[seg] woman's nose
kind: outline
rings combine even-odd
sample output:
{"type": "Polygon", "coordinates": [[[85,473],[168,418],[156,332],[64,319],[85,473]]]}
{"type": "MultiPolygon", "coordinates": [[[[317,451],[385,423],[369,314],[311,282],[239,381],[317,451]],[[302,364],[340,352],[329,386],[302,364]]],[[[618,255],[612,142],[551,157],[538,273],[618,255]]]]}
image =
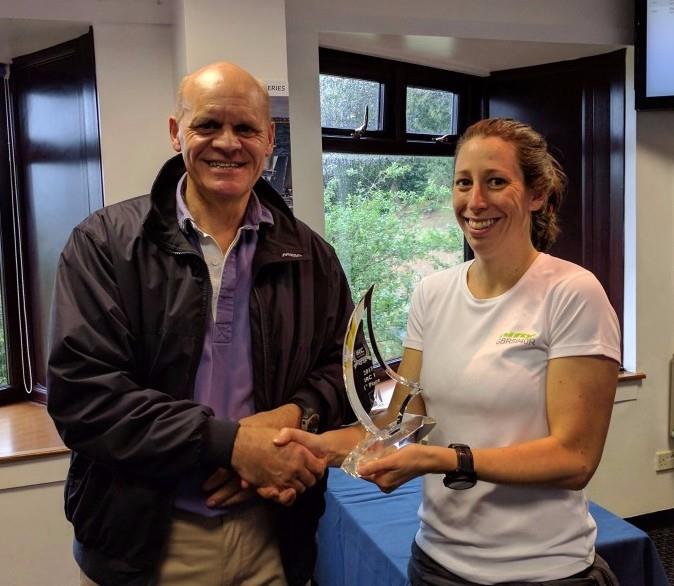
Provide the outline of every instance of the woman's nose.
{"type": "Polygon", "coordinates": [[[481,209],[486,208],[488,204],[483,187],[477,182],[473,184],[469,196],[468,207],[475,209],[481,209]]]}

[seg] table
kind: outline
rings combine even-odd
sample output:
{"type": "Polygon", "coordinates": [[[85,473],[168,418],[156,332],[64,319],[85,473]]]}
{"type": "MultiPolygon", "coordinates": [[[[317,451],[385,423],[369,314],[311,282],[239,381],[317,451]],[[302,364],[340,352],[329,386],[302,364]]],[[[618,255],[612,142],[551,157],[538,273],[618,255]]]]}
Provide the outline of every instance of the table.
{"type": "MultiPolygon", "coordinates": [[[[326,495],[326,511],[320,522],[318,534],[319,554],[315,574],[315,578],[319,586],[402,586],[406,584],[406,570],[411,544],[418,527],[417,511],[421,496],[421,479],[414,479],[388,495],[381,493],[375,485],[348,476],[340,470],[331,470],[326,495]]],[[[623,586],[668,586],[668,581],[654,545],[646,533],[592,502],[589,508],[598,526],[597,551],[610,565],[623,586]]]]}

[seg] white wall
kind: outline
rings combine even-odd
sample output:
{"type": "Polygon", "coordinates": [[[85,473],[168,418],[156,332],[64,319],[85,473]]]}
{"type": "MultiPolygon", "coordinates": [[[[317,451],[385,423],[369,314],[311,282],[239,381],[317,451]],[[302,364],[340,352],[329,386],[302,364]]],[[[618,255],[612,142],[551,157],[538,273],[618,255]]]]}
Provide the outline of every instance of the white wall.
{"type": "Polygon", "coordinates": [[[674,112],[638,112],[636,134],[637,153],[636,170],[636,365],[648,375],[641,385],[635,385],[637,400],[616,404],[603,460],[591,486],[590,496],[610,509],[626,516],[674,508],[674,471],[654,472],[654,453],[659,450],[672,449],[674,445],[668,436],[669,422],[669,362],[674,352],[674,238],[672,228],[674,216],[674,112]]]}
{"type": "Polygon", "coordinates": [[[0,464],[0,540],[3,544],[0,550],[0,583],[4,586],[42,586],[47,585],[62,586],[78,584],[79,570],[72,556],[73,527],[66,521],[63,511],[63,481],[66,476],[69,459],[68,455],[60,455],[0,464]]]}
{"type": "Polygon", "coordinates": [[[222,60],[231,61],[250,71],[255,76],[264,80],[285,80],[287,73],[285,22],[285,4],[283,0],[176,0],[176,31],[184,48],[184,69],[178,71],[178,77],[209,63],[222,60]]]}
{"type": "Polygon", "coordinates": [[[137,195],[148,193],[159,167],[174,153],[169,142],[168,119],[174,108],[173,28],[165,24],[133,24],[101,23],[94,25],[94,36],[97,86],[99,101],[100,131],[104,184],[104,200],[106,205],[137,195]]]}

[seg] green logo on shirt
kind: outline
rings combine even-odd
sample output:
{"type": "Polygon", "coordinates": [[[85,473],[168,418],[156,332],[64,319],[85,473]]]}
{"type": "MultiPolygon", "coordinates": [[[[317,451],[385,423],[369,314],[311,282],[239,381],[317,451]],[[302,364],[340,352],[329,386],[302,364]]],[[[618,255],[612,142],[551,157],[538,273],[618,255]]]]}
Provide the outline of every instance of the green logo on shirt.
{"type": "Polygon", "coordinates": [[[515,344],[535,346],[537,333],[532,333],[512,331],[508,331],[499,336],[496,342],[498,344],[515,344]]]}

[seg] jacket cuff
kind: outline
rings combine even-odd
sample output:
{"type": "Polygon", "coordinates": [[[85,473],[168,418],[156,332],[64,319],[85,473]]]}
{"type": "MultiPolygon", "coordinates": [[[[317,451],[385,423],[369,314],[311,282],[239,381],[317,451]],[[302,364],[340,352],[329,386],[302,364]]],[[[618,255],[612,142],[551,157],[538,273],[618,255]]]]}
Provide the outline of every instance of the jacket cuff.
{"type": "Polygon", "coordinates": [[[296,404],[299,406],[303,413],[310,409],[319,414],[319,431],[323,431],[325,429],[327,413],[326,404],[320,395],[315,391],[304,389],[299,389],[288,402],[296,404]]]}
{"type": "Polygon", "coordinates": [[[235,439],[240,425],[237,421],[219,420],[213,417],[209,417],[206,421],[204,435],[204,449],[202,457],[203,463],[209,466],[215,465],[227,468],[231,467],[231,458],[235,439]]]}

